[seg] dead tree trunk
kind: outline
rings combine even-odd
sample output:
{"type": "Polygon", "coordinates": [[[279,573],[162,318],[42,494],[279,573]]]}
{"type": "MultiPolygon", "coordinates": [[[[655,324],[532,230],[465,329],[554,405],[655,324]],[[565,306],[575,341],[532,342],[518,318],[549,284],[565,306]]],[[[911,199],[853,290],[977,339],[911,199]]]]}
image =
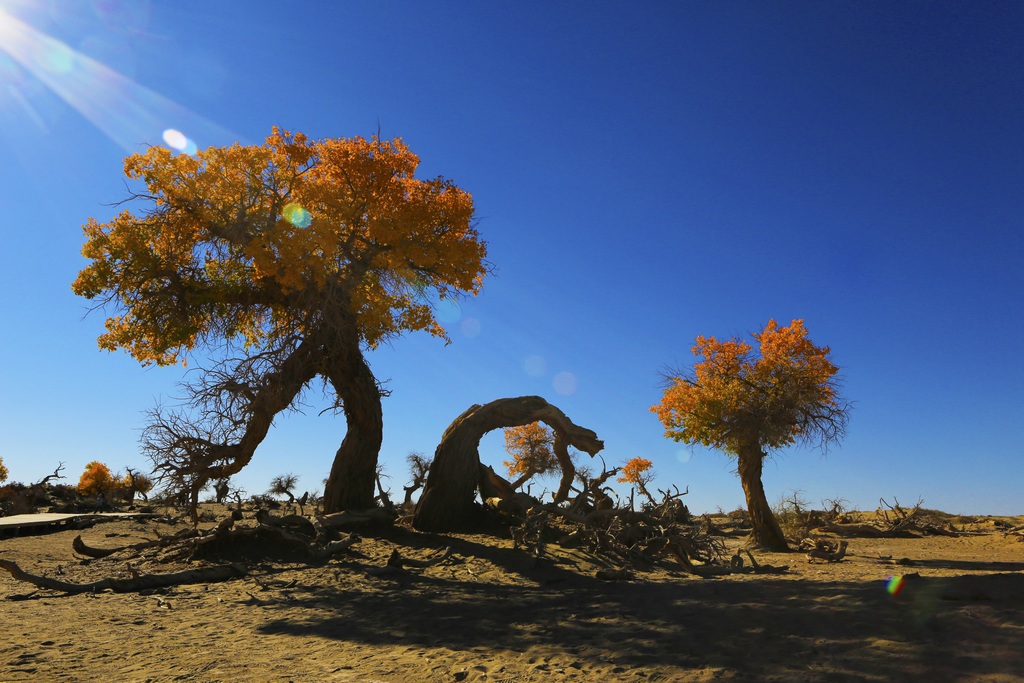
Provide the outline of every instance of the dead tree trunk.
{"type": "Polygon", "coordinates": [[[47,577],[34,575],[24,571],[15,562],[0,559],[0,568],[8,571],[14,579],[30,583],[40,588],[55,590],[70,594],[96,592],[109,589],[115,592],[132,592],[163,587],[190,584],[223,581],[244,576],[248,571],[242,566],[237,564],[213,566],[167,574],[141,575],[130,579],[108,578],[85,584],[68,583],[47,577]]]}
{"type": "MultiPolygon", "coordinates": [[[[436,450],[423,492],[416,507],[413,524],[418,530],[445,531],[467,526],[475,516],[474,497],[481,474],[481,468],[478,450],[480,440],[487,433],[495,429],[520,426],[540,421],[551,427],[556,432],[556,454],[562,463],[561,450],[568,461],[566,446],[570,445],[593,456],[604,447],[593,431],[577,426],[560,410],[540,397],[527,396],[523,397],[498,399],[482,406],[474,405],[457,418],[446,430],[436,450]]],[[[563,486],[568,491],[563,468],[563,486]]],[[[570,468],[569,483],[573,476],[570,468]]]]}

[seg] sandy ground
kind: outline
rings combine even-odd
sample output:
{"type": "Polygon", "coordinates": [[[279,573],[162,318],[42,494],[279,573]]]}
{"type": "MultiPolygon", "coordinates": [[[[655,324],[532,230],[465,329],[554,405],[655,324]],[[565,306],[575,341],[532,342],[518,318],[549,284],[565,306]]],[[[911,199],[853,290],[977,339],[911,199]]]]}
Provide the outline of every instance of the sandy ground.
{"type": "MultiPolygon", "coordinates": [[[[710,580],[661,569],[639,574],[633,581],[606,582],[593,578],[598,565],[583,552],[554,549],[538,563],[505,540],[485,535],[434,536],[399,528],[364,539],[350,551],[313,566],[274,561],[255,563],[247,577],[219,583],[179,586],[157,594],[105,592],[67,596],[0,575],[0,681],[348,681],[365,683],[485,681],[511,683],[554,681],[1024,681],[1024,543],[984,521],[963,536],[883,540],[851,538],[848,558],[837,564],[811,564],[800,554],[755,554],[759,562],[792,567],[782,575],[734,575],[710,580]],[[457,562],[375,576],[395,547],[407,558],[425,558],[450,545],[457,562]],[[886,589],[893,574],[912,574],[897,596],[886,589]]],[[[80,583],[128,573],[123,556],[83,562],[70,547],[77,533],[91,546],[116,547],[174,531],[166,522],[121,520],[70,531],[0,538],[0,558],[17,562],[25,571],[80,583]]],[[[138,568],[151,573],[182,570],[190,565],[149,563],[138,568]]]]}

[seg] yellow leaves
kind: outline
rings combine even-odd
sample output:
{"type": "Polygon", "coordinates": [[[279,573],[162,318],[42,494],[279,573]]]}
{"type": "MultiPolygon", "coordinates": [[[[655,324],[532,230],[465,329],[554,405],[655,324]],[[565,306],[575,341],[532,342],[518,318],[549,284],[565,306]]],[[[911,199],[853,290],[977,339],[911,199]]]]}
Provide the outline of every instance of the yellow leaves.
{"type": "Polygon", "coordinates": [[[124,475],[120,482],[120,485],[129,488],[134,487],[135,491],[144,495],[149,492],[154,488],[154,482],[149,476],[139,473],[129,472],[124,475]]]}
{"type": "Polygon", "coordinates": [[[762,331],[753,335],[758,344],[757,354],[749,343],[736,339],[719,341],[712,337],[698,337],[692,350],[701,360],[694,365],[691,372],[670,378],[661,401],[651,408],[665,427],[668,438],[724,449],[732,453],[752,444],[762,448],[780,448],[824,427],[817,416],[819,407],[836,406],[836,387],[833,380],[839,369],[829,359],[830,347],[817,347],[809,340],[802,320],[793,320],[789,326],[781,327],[771,319],[762,331]]]}
{"type": "Polygon", "coordinates": [[[510,476],[519,476],[545,473],[559,466],[552,450],[554,437],[550,429],[538,422],[504,429],[506,450],[512,458],[503,463],[508,469],[510,476]]]}
{"type": "Polygon", "coordinates": [[[105,224],[90,219],[83,228],[86,240],[82,253],[90,262],[73,283],[74,292],[118,306],[120,315],[111,318],[99,344],[105,348],[125,348],[143,362],[169,363],[213,331],[242,335],[248,343],[297,330],[298,324],[348,309],[356,318],[362,339],[370,345],[405,330],[425,330],[442,338],[445,332],[423,301],[429,288],[449,296],[477,293],[487,272],[486,246],[472,226],[474,208],[471,195],[443,178],[423,180],[413,177],[420,160],[401,141],[358,138],[315,140],[275,127],[264,145],[211,148],[187,156],[159,147],[125,159],[125,174],[146,187],[135,196],[149,205],[140,215],[126,210],[105,224]]]}
{"type": "Polygon", "coordinates": [[[625,463],[621,469],[617,481],[645,487],[653,477],[653,472],[648,473],[654,465],[650,460],[640,457],[634,457],[625,463]]]}
{"type": "Polygon", "coordinates": [[[94,495],[108,491],[118,484],[107,465],[97,461],[94,461],[87,464],[77,486],[77,490],[84,495],[94,495]]]}

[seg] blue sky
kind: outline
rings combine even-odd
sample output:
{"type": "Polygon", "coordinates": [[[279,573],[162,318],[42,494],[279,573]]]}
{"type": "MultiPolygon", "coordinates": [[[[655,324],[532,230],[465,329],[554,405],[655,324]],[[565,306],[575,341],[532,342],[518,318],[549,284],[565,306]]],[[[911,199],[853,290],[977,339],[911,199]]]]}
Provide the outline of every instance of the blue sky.
{"type": "MultiPolygon", "coordinates": [[[[402,138],[422,158],[421,177],[446,176],[473,194],[495,272],[479,297],[441,315],[454,341],[449,347],[425,335],[404,337],[370,355],[371,367],[393,392],[384,402],[385,438],[381,457],[396,493],[406,481],[409,451],[432,453],[446,425],[468,406],[507,396],[539,394],[603,437],[609,466],[639,455],[654,461],[658,486],[688,486],[693,511],[741,506],[742,490],[725,455],[670,442],[649,407],[660,398],[660,371],[687,364],[696,335],[741,336],[774,319],[803,318],[815,343],[830,345],[855,408],[846,440],[828,453],[786,449],[765,465],[768,500],[798,489],[811,502],[840,497],[869,510],[883,497],[964,513],[1020,514],[1024,449],[1024,191],[1024,5],[1014,2],[561,3],[395,2],[168,2],[0,0],[0,311],[0,453],[14,480],[37,481],[63,460],[73,481],[91,459],[116,467],[146,467],[137,445],[146,410],[175,396],[182,368],[142,368],[126,354],[97,350],[104,315],[71,293],[86,218],[108,219],[126,193],[120,160],[176,128],[198,145],[259,144],[274,124],[318,138],[375,134],[402,138]]],[[[283,416],[237,483],[251,493],[262,492],[275,474],[296,473],[300,489],[320,489],[345,428],[342,419],[319,414],[321,399],[302,415],[283,416]]],[[[484,461],[498,466],[504,454],[500,433],[482,443],[484,461]]]]}

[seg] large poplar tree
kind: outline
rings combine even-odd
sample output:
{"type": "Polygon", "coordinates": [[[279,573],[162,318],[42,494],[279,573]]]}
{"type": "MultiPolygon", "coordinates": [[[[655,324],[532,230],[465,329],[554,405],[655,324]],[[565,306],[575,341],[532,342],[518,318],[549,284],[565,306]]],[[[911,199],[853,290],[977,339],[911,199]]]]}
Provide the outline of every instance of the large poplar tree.
{"type": "Polygon", "coordinates": [[[125,159],[125,174],[145,187],[132,193],[128,207],[108,222],[87,221],[83,254],[90,261],[72,285],[75,292],[113,309],[98,343],[104,350],[124,349],[142,363],[182,364],[193,349],[220,359],[187,386],[190,412],[154,411],[143,442],[160,476],[195,498],[205,483],[235,474],[249,462],[278,412],[295,407],[305,388],[320,377],[347,420],[347,431],[336,454],[323,497],[326,512],[373,506],[376,461],[382,440],[381,390],[364,357],[364,351],[407,331],[422,330],[447,340],[430,302],[478,292],[488,268],[485,245],[474,229],[472,196],[443,178],[424,180],[413,177],[419,160],[399,139],[312,139],[275,128],[264,145],[215,147],[188,156],[157,147],[125,159]]]}

